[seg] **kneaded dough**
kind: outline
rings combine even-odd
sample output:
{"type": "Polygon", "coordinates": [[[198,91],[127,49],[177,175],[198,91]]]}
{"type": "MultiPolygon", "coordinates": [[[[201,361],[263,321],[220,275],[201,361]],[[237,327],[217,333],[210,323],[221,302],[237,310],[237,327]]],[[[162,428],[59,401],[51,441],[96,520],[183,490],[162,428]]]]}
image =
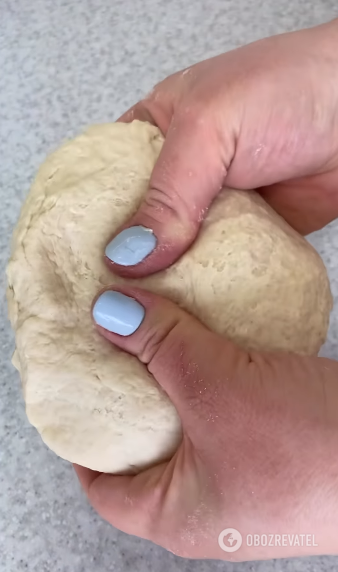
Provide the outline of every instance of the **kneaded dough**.
{"type": "MultiPolygon", "coordinates": [[[[163,143],[163,138],[157,127],[135,121],[130,124],[117,123],[94,126],[53,153],[41,167],[23,209],[13,239],[12,255],[8,268],[8,298],[10,319],[16,335],[16,350],[13,362],[21,374],[28,418],[40,433],[45,443],[61,457],[89,468],[105,472],[136,472],[172,455],[181,439],[181,425],[176,410],[144,366],[134,357],[114,347],[98,334],[91,320],[91,305],[94,297],[103,286],[124,282],[109,271],[104,262],[103,255],[106,244],[116,229],[134,213],[146,191],[150,175],[163,143]]],[[[170,298],[195,315],[211,329],[227,336],[244,347],[254,349],[292,351],[301,354],[316,354],[326,337],[332,301],[326,269],[316,251],[264,202],[256,193],[224,189],[210,208],[198,239],[186,254],[168,270],[138,281],[140,286],[170,298]]]]}

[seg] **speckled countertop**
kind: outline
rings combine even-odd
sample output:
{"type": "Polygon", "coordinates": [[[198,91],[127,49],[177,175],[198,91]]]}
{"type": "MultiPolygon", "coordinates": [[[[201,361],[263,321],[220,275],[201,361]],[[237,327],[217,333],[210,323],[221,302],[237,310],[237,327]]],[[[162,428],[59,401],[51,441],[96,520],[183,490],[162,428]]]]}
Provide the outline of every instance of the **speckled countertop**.
{"type": "MultiPolygon", "coordinates": [[[[333,571],[338,569],[338,558],[320,558],[237,564],[182,560],[147,542],[118,532],[95,515],[81,492],[71,466],[57,457],[45,447],[36,432],[26,420],[18,375],[10,364],[13,342],[6,315],[4,268],[8,257],[10,236],[24,198],[37,168],[48,152],[89,124],[114,120],[124,110],[152,88],[153,84],[170,73],[198,61],[261,37],[326,21],[338,15],[337,0],[160,0],[0,0],[0,286],[1,290],[0,309],[0,572],[156,572],[160,571],[197,572],[280,572],[333,571]]],[[[328,341],[322,353],[338,360],[338,223],[310,238],[323,257],[328,269],[336,302],[328,341]]]]}

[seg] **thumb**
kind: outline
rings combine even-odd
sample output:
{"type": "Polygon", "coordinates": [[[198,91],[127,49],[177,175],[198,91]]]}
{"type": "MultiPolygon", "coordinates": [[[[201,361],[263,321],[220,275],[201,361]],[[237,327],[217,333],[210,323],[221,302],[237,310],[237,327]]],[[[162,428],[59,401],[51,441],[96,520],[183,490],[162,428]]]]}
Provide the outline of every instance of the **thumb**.
{"type": "MultiPolygon", "coordinates": [[[[239,388],[242,376],[250,359],[248,354],[229,340],[210,331],[196,319],[167,299],[139,289],[128,287],[124,287],[118,290],[107,290],[100,294],[93,306],[93,317],[101,334],[115,345],[137,357],[147,368],[168,395],[177,410],[182,422],[183,428],[193,442],[205,433],[207,423],[219,407],[220,401],[230,399],[230,386],[239,388]],[[226,382],[227,391],[223,391],[226,382]]],[[[223,403],[226,411],[228,403],[223,403]]]]}
{"type": "MultiPolygon", "coordinates": [[[[104,290],[93,304],[93,316],[100,333],[115,345],[137,357],[143,362],[169,396],[181,417],[184,433],[181,445],[171,461],[159,464],[134,476],[101,474],[79,466],[74,467],[91,504],[104,519],[125,532],[153,540],[158,533],[158,516],[163,513],[164,500],[173,482],[179,485],[179,492],[186,485],[189,490],[189,498],[199,498],[199,488],[193,472],[186,468],[193,465],[194,450],[197,444],[199,451],[207,435],[222,434],[221,420],[216,413],[224,409],[227,419],[238,415],[231,403],[226,403],[228,391],[220,391],[220,384],[229,386],[234,379],[238,385],[238,373],[245,370],[245,364],[249,361],[246,353],[227,340],[211,332],[193,317],[168,300],[140,289],[125,287],[116,290],[104,290]]],[[[176,513],[172,508],[168,515],[169,520],[176,513]]],[[[167,534],[165,544],[169,539],[167,534]]]]}
{"type": "Polygon", "coordinates": [[[220,151],[221,147],[217,139],[216,130],[211,129],[210,122],[202,119],[193,120],[190,109],[184,108],[173,116],[164,144],[151,176],[149,190],[135,215],[123,227],[107,246],[106,251],[107,262],[117,274],[130,277],[139,277],[153,273],[169,266],[183,254],[195,239],[200,225],[209,206],[222,187],[226,173],[224,161],[220,151]]]}

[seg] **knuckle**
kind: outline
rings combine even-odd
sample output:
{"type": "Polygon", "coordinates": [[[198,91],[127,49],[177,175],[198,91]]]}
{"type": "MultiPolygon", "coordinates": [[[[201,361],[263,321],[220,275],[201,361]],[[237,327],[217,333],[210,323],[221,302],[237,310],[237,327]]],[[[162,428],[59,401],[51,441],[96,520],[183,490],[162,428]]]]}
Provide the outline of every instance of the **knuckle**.
{"type": "Polygon", "coordinates": [[[162,173],[158,178],[157,184],[151,190],[145,198],[141,210],[142,217],[145,217],[150,224],[164,225],[170,238],[174,237],[176,241],[181,240],[185,242],[194,238],[198,229],[199,223],[191,215],[191,207],[183,195],[176,189],[173,181],[169,180],[170,175],[166,176],[162,173]]]}
{"type": "Polygon", "coordinates": [[[156,376],[156,372],[170,371],[175,377],[179,377],[180,365],[180,341],[182,338],[180,330],[180,322],[179,318],[173,318],[170,324],[163,328],[161,334],[155,334],[154,339],[155,343],[152,348],[151,354],[151,358],[148,363],[148,370],[156,376]]]}
{"type": "Polygon", "coordinates": [[[173,336],[175,337],[175,331],[179,323],[179,319],[173,316],[165,321],[161,322],[160,321],[152,323],[149,327],[147,332],[144,335],[144,345],[139,357],[142,362],[148,365],[148,370],[157,358],[158,354],[163,352],[167,353],[171,349],[168,347],[170,338],[173,336]]]}
{"type": "MultiPolygon", "coordinates": [[[[144,204],[144,208],[147,212],[156,213],[154,216],[157,218],[161,219],[164,211],[168,210],[175,214],[176,214],[177,210],[177,200],[178,198],[175,192],[171,192],[169,193],[167,189],[158,186],[152,188],[150,193],[145,197],[144,204]]],[[[163,174],[162,177],[163,180],[163,174]]]]}

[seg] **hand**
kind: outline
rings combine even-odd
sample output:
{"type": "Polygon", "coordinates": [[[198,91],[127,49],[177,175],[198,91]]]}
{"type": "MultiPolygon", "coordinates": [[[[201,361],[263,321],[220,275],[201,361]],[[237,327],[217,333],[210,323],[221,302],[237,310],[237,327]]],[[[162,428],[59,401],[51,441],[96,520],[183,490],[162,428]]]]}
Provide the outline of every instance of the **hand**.
{"type": "Polygon", "coordinates": [[[270,38],[200,63],[168,78],[155,87],[151,94],[125,114],[120,120],[146,119],[158,125],[166,137],[162,152],[151,177],[150,188],[138,212],[125,226],[143,225],[152,229],[157,239],[157,246],[144,261],[134,266],[112,265],[114,272],[132,277],[145,275],[168,266],[184,252],[195,238],[206,210],[223,185],[240,189],[260,188],[264,197],[294,228],[305,234],[320,228],[338,216],[338,58],[336,48],[338,40],[338,20],[312,29],[270,38]]]}
{"type": "MultiPolygon", "coordinates": [[[[180,414],[184,433],[181,445],[171,461],[161,464],[134,477],[120,477],[95,473],[82,467],[75,468],[92,504],[105,519],[126,532],[147,538],[180,555],[195,558],[260,559],[336,552],[338,406],[338,364],[330,360],[244,351],[225,339],[209,331],[193,318],[168,301],[139,290],[124,288],[123,292],[137,299],[146,310],[145,319],[134,334],[126,338],[101,329],[101,333],[113,343],[138,357],[168,394],[180,414]],[[248,547],[245,542],[246,534],[314,534],[317,547],[248,547]],[[244,540],[239,552],[225,553],[217,544],[219,532],[228,527],[239,529],[244,540]]],[[[167,138],[153,174],[148,195],[133,219],[125,226],[142,225],[153,229],[159,246],[166,244],[166,249],[157,248],[140,264],[128,267],[112,265],[114,271],[132,277],[151,273],[172,263],[194,240],[204,213],[223,184],[239,188],[258,188],[269,202],[299,231],[307,233],[323,226],[338,216],[338,139],[337,135],[338,69],[335,48],[338,33],[336,21],[324,26],[263,41],[197,65],[164,81],[142,102],[129,111],[121,120],[149,119],[158,125],[167,138]]]]}
{"type": "Polygon", "coordinates": [[[135,333],[126,338],[99,328],[100,332],[115,345],[139,358],[167,393],[177,409],[183,424],[183,440],[173,458],[135,476],[118,476],[96,473],[82,467],[76,466],[77,473],[92,505],[104,519],[125,532],[146,538],[181,556],[192,558],[213,558],[235,560],[261,559],[337,552],[338,470],[338,363],[327,359],[298,357],[291,355],[246,352],[224,338],[209,331],[194,318],[167,300],[134,288],[122,288],[123,293],[136,299],[145,309],[145,318],[135,333]],[[252,534],[314,534],[316,547],[246,547],[246,536],[252,534]],[[218,535],[228,527],[237,529],[243,535],[243,544],[238,552],[229,553],[222,551],[218,544],[218,535]]]}

